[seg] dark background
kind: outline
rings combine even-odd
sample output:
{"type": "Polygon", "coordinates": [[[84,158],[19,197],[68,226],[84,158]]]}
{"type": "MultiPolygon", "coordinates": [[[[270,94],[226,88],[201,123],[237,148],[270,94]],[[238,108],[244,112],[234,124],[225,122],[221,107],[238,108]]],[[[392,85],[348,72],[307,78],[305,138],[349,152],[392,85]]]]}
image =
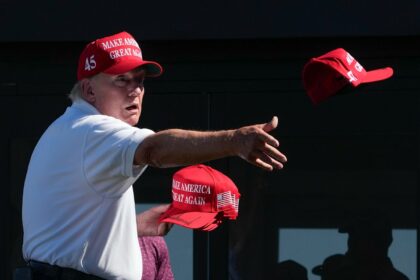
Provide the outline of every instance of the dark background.
{"type": "MultiPolygon", "coordinates": [[[[273,274],[277,260],[278,227],[317,228],[334,228],[355,211],[366,208],[382,209],[390,215],[394,228],[417,229],[419,159],[420,1],[321,1],[274,1],[262,0],[200,2],[192,1],[117,2],[111,1],[68,2],[48,1],[0,1],[0,121],[2,129],[0,163],[3,194],[0,199],[2,229],[0,233],[0,279],[10,279],[15,266],[21,264],[21,197],[25,173],[31,152],[41,134],[55,118],[62,114],[70,103],[66,96],[75,81],[78,55],[88,41],[124,30],[133,34],[140,43],[145,58],[160,61],[165,71],[161,78],[147,81],[143,113],[139,126],[158,130],[174,127],[194,129],[222,129],[269,121],[273,115],[279,116],[279,128],[272,133],[281,141],[281,149],[288,157],[289,161],[284,170],[266,173],[234,157],[208,163],[229,175],[241,190],[240,216],[235,223],[226,223],[210,234],[194,233],[194,279],[228,279],[229,265],[233,271],[233,262],[228,257],[235,254],[238,264],[236,269],[243,279],[263,279],[273,274]],[[345,48],[368,70],[389,66],[394,67],[394,76],[389,80],[360,87],[348,94],[337,96],[317,106],[312,105],[303,88],[301,78],[302,69],[307,60],[339,47],[345,48]]],[[[158,170],[150,168],[135,185],[136,202],[170,202],[170,178],[175,169],[158,170]]]]}

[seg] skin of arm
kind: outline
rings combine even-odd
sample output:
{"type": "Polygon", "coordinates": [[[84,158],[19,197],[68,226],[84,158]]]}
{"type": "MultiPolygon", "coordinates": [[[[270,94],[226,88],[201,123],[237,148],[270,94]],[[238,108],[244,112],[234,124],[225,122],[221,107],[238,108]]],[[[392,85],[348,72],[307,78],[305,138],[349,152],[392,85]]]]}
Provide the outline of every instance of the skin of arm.
{"type": "MultiPolygon", "coordinates": [[[[278,122],[277,117],[274,117],[269,123],[247,126],[232,130],[210,131],[196,131],[177,129],[169,129],[158,132],[147,137],[137,148],[135,155],[134,163],[140,165],[148,165],[161,168],[196,164],[220,158],[231,156],[238,156],[247,161],[261,168],[269,171],[282,168],[287,159],[277,148],[280,144],[275,138],[267,133],[276,128],[278,122]]],[[[165,223],[158,223],[158,219],[161,214],[166,211],[169,205],[160,205],[160,206],[150,209],[142,213],[137,216],[137,232],[139,236],[162,235],[166,235],[170,230],[173,224],[165,223]]]]}
{"type": "Polygon", "coordinates": [[[279,142],[272,136],[268,133],[277,127],[278,120],[276,116],[271,121],[263,124],[252,125],[230,130],[210,131],[196,131],[177,129],[170,129],[161,131],[147,137],[137,148],[134,160],[134,164],[145,165],[162,168],[196,164],[226,157],[233,156],[238,156],[250,163],[269,171],[283,168],[283,164],[287,161],[286,157],[278,150],[279,142]]]}

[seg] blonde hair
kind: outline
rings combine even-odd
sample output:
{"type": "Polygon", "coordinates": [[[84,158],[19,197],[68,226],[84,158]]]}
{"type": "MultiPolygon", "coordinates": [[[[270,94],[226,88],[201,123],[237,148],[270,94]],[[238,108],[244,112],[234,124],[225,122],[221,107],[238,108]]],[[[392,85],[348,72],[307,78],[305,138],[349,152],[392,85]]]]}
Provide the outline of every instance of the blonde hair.
{"type": "Polygon", "coordinates": [[[74,85],[72,89],[68,95],[68,96],[74,103],[77,100],[82,99],[82,94],[81,81],[77,81],[74,85]]]}
{"type": "MultiPolygon", "coordinates": [[[[83,99],[82,94],[82,82],[84,79],[81,80],[77,81],[74,85],[72,89],[68,95],[69,99],[71,99],[73,103],[74,102],[77,100],[83,99]]],[[[99,74],[97,74],[90,77],[86,78],[85,79],[90,80],[96,79],[99,74]]]]}

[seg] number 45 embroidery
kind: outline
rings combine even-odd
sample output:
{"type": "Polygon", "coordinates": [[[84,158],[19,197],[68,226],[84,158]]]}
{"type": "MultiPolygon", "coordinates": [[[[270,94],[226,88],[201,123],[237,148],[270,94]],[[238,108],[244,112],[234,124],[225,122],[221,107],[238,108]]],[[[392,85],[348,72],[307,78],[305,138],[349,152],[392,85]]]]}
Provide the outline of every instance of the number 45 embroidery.
{"type": "Polygon", "coordinates": [[[94,55],[91,56],[87,58],[86,57],[85,63],[85,67],[84,69],[88,71],[93,70],[96,66],[96,62],[94,58],[94,55]]]}

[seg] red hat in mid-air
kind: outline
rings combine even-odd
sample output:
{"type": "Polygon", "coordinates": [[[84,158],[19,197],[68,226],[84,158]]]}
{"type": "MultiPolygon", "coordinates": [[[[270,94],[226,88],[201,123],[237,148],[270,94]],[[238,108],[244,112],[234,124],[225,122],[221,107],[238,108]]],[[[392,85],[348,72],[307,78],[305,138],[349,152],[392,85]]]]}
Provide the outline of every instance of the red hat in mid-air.
{"type": "Polygon", "coordinates": [[[316,104],[336,94],[345,87],[350,84],[351,86],[356,87],[364,83],[369,83],[384,80],[390,78],[393,74],[393,69],[389,67],[368,71],[352,56],[345,50],[341,48],[338,48],[323,55],[312,59],[304,66],[303,77],[304,88],[314,104],[316,104]]]}

